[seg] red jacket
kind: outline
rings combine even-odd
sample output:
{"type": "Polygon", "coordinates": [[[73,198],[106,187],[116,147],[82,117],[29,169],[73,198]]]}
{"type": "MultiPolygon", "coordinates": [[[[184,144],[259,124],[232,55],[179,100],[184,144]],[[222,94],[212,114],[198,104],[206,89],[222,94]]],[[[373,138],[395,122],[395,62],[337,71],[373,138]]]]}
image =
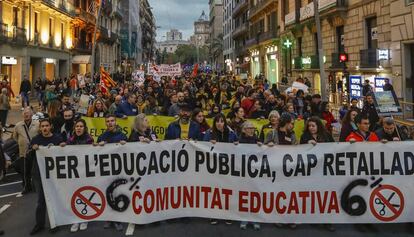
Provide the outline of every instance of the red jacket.
{"type": "Polygon", "coordinates": [[[331,133],[332,133],[332,123],[335,123],[336,121],[332,113],[331,112],[327,112],[325,111],[323,112],[322,113],[322,119],[326,121],[326,125],[325,125],[327,130],[331,133]]]}
{"type": "Polygon", "coordinates": [[[371,132],[369,132],[369,134],[367,138],[365,138],[357,131],[353,131],[346,139],[347,143],[348,142],[352,139],[353,139],[357,142],[361,142],[365,141],[374,142],[379,141],[379,139],[375,133],[371,132]]]}

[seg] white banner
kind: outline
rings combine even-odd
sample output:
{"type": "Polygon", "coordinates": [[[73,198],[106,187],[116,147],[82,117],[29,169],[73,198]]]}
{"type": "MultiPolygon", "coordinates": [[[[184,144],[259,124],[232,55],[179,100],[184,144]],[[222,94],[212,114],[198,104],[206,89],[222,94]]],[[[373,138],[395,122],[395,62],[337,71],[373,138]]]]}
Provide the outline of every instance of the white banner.
{"type": "Polygon", "coordinates": [[[148,74],[150,75],[163,77],[161,76],[168,76],[172,77],[175,76],[179,76],[182,74],[182,70],[180,62],[176,64],[172,64],[172,65],[165,64],[159,65],[149,64],[148,69],[148,74]]]}
{"type": "Polygon", "coordinates": [[[41,148],[37,153],[51,226],[57,226],[88,221],[115,221],[142,224],[173,218],[190,217],[200,217],[274,223],[367,223],[412,222],[414,218],[414,203],[410,201],[414,199],[413,177],[414,171],[414,142],[364,143],[351,144],[345,143],[272,147],[240,144],[236,147],[232,144],[213,144],[204,142],[166,141],[158,144],[129,143],[125,145],[108,144],[103,147],[76,146],[41,148]]]}

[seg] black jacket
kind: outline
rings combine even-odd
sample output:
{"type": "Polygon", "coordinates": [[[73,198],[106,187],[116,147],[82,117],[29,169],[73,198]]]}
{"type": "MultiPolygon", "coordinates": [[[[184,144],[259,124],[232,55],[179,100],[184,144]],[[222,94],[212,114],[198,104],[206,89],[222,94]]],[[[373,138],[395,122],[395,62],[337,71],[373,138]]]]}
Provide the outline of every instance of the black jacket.
{"type": "Polygon", "coordinates": [[[31,91],[31,84],[29,80],[24,80],[21,82],[20,91],[19,93],[23,93],[22,92],[26,93],[30,91],[31,91]]]}
{"type": "MultiPolygon", "coordinates": [[[[328,133],[327,133],[320,137],[318,136],[316,140],[317,143],[324,143],[335,142],[332,136],[328,133]]],[[[300,142],[300,144],[308,144],[309,141],[314,140],[315,140],[309,132],[304,132],[301,137],[300,142]]]]}

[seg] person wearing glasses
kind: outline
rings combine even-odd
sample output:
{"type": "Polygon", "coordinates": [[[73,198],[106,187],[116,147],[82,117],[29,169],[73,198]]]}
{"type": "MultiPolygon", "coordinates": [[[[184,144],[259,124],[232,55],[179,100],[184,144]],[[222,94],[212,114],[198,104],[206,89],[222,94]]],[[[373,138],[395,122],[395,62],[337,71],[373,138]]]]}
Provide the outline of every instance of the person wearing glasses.
{"type": "Polygon", "coordinates": [[[363,141],[374,142],[379,141],[378,137],[375,133],[370,131],[370,121],[367,115],[363,114],[358,114],[355,118],[355,122],[357,126],[358,130],[351,132],[351,133],[346,139],[347,142],[352,142],[350,143],[359,142],[365,142],[363,141]]]}

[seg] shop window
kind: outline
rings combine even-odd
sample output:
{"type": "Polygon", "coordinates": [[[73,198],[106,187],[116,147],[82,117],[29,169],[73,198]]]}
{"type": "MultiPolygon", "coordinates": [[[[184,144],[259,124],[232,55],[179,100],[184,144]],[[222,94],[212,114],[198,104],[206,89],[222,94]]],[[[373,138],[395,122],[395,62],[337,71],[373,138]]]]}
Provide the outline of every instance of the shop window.
{"type": "Polygon", "coordinates": [[[337,48],[337,52],[341,53],[344,52],[345,48],[344,47],[344,26],[338,26],[340,27],[336,27],[336,40],[337,48]]]}
{"type": "Polygon", "coordinates": [[[315,54],[315,55],[319,55],[319,47],[318,36],[316,32],[314,35],[315,54]]]}

